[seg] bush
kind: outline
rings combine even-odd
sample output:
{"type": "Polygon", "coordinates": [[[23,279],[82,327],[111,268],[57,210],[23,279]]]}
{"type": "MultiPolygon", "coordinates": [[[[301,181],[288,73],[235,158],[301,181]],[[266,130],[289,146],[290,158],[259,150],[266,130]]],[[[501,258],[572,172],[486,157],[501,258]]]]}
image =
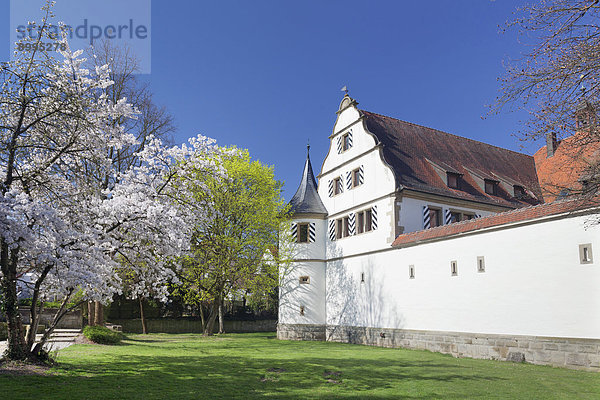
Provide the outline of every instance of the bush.
{"type": "Polygon", "coordinates": [[[83,331],[84,336],[88,339],[96,343],[103,344],[118,344],[123,338],[123,333],[115,331],[102,326],[86,326],[83,331]]]}
{"type": "Polygon", "coordinates": [[[4,341],[8,339],[8,328],[7,323],[0,322],[0,341],[4,341]]]}

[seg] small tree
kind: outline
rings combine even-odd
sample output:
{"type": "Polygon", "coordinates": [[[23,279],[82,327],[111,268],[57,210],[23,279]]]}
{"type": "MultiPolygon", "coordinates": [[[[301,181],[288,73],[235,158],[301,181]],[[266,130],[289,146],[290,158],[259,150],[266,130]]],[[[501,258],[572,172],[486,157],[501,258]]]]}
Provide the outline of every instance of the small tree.
{"type": "Polygon", "coordinates": [[[206,218],[196,224],[193,229],[190,254],[182,259],[181,279],[188,293],[187,300],[193,299],[197,302],[209,301],[210,307],[204,330],[205,334],[211,334],[217,315],[220,321],[219,332],[223,332],[223,301],[233,294],[240,292],[272,292],[277,285],[278,273],[276,263],[264,263],[264,257],[269,249],[277,246],[279,225],[287,218],[287,208],[281,196],[282,183],[274,179],[273,168],[251,160],[247,150],[223,149],[214,162],[222,168],[222,174],[195,174],[187,186],[192,195],[195,206],[206,218]]]}

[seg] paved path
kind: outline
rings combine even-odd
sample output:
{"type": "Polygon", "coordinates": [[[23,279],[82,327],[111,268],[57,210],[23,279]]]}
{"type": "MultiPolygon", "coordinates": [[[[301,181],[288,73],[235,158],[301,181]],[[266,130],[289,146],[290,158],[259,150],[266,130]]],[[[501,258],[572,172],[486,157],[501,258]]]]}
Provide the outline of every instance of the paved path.
{"type": "MultiPolygon", "coordinates": [[[[71,329],[56,329],[44,347],[46,350],[51,351],[60,350],[70,346],[70,345],[74,344],[76,338],[81,332],[81,330],[71,329]]],[[[7,341],[2,341],[0,344],[0,356],[7,348],[7,341]]],[[[37,335],[37,339],[40,340],[42,335],[37,335]]]]}

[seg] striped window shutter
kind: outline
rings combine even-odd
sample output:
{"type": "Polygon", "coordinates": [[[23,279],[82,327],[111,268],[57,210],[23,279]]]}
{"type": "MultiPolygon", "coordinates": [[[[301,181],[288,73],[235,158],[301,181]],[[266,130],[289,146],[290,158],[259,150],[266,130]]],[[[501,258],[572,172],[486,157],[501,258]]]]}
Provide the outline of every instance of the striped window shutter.
{"type": "Polygon", "coordinates": [[[353,146],[353,138],[352,131],[349,131],[348,136],[348,146],[349,148],[353,146]]]}
{"type": "Polygon", "coordinates": [[[334,184],[333,180],[329,180],[328,183],[328,189],[329,197],[333,197],[334,189],[334,184]]]}
{"type": "Polygon", "coordinates": [[[342,136],[338,136],[337,141],[337,146],[338,154],[341,154],[342,150],[342,136]]]}
{"type": "Polygon", "coordinates": [[[364,167],[362,164],[359,169],[359,185],[362,185],[364,182],[364,167]]]}
{"type": "Polygon", "coordinates": [[[356,233],[356,222],[355,213],[350,213],[348,218],[349,230],[349,235],[355,235],[356,233]]]}
{"type": "Polygon", "coordinates": [[[297,241],[297,223],[292,223],[291,226],[291,235],[294,241],[297,241]]]}
{"type": "Polygon", "coordinates": [[[336,237],[335,226],[335,220],[330,220],[328,223],[328,232],[329,240],[331,241],[335,241],[336,237]]]}
{"type": "Polygon", "coordinates": [[[316,235],[315,228],[315,224],[314,222],[310,222],[309,225],[309,242],[314,243],[315,241],[316,235]]]}
{"type": "Polygon", "coordinates": [[[371,222],[371,226],[372,230],[376,230],[378,225],[377,220],[377,206],[373,206],[371,209],[372,215],[371,222]]]}
{"type": "Polygon", "coordinates": [[[450,224],[451,222],[451,213],[449,209],[445,209],[444,214],[444,224],[450,224]]]}
{"type": "Polygon", "coordinates": [[[424,205],[423,208],[423,229],[429,229],[430,227],[430,216],[429,207],[426,205],[424,205]]]}
{"type": "Polygon", "coordinates": [[[481,218],[481,214],[475,214],[475,218],[481,218]]]}
{"type": "Polygon", "coordinates": [[[352,171],[348,171],[346,174],[346,185],[348,190],[352,189],[352,171]]]}

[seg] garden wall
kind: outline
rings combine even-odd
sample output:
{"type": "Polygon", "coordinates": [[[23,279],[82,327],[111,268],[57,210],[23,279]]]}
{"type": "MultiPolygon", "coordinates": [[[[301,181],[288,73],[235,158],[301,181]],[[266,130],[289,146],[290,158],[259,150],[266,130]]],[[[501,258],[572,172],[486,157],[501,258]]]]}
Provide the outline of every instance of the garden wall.
{"type": "MultiPolygon", "coordinates": [[[[202,324],[200,320],[190,319],[177,319],[161,318],[159,319],[146,319],[149,334],[150,333],[202,333],[202,324]]],[[[277,326],[277,320],[273,319],[265,320],[224,320],[224,328],[226,333],[268,332],[276,332],[277,326]]],[[[141,319],[111,319],[110,323],[121,325],[124,333],[142,333],[141,319]]],[[[217,322],[215,326],[218,330],[217,322]]]]}
{"type": "MultiPolygon", "coordinates": [[[[64,316],[57,326],[58,329],[83,329],[83,318],[81,310],[73,310],[64,316]]],[[[50,326],[55,315],[58,310],[49,308],[42,311],[39,323],[41,325],[50,326]]],[[[19,310],[23,324],[30,324],[30,311],[28,307],[19,307],[19,310]]]]}

